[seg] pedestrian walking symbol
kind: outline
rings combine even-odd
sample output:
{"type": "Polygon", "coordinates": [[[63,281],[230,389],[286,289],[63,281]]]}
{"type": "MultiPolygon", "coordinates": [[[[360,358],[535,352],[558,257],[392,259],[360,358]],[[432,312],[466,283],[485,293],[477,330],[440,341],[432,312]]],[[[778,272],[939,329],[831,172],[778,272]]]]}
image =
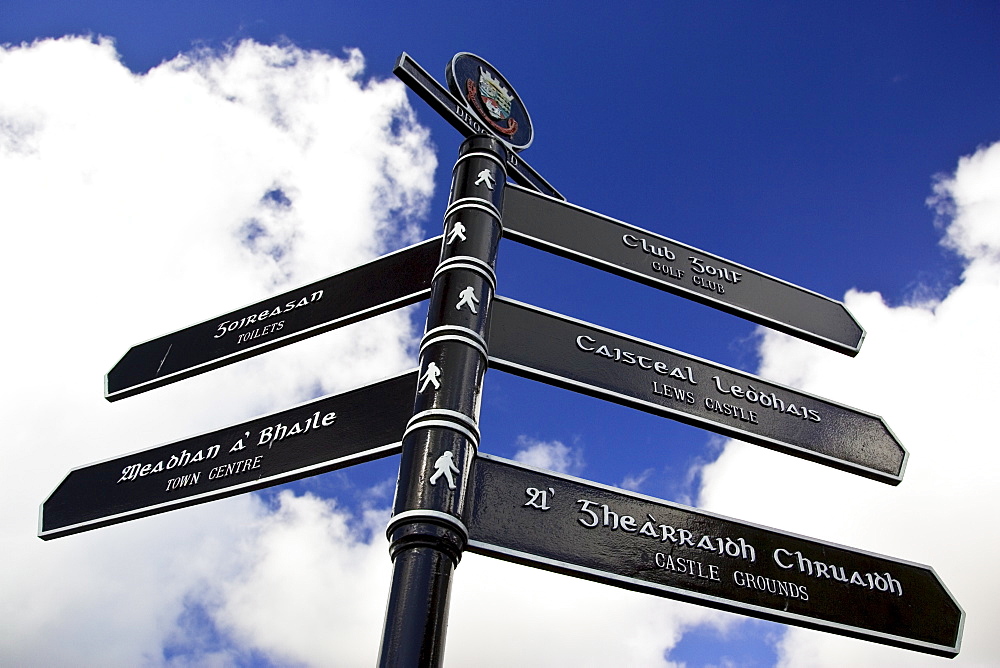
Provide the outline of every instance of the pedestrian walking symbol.
{"type": "Polygon", "coordinates": [[[476,180],[474,185],[480,185],[484,183],[488,189],[492,191],[494,188],[493,176],[489,169],[483,169],[478,175],[478,179],[476,180]]]}
{"type": "Polygon", "coordinates": [[[472,286],[468,286],[459,293],[460,299],[456,306],[456,310],[460,310],[464,306],[468,306],[469,310],[474,314],[479,314],[475,305],[479,302],[474,293],[474,289],[472,286]]]}
{"type": "Polygon", "coordinates": [[[440,389],[440,383],[439,378],[442,372],[441,370],[435,362],[431,361],[428,364],[425,372],[421,378],[422,382],[418,392],[423,393],[429,384],[433,385],[435,390],[440,389]]]}
{"type": "Polygon", "coordinates": [[[453,460],[454,456],[453,452],[449,450],[444,452],[441,456],[438,457],[434,464],[435,473],[431,477],[428,482],[432,485],[436,485],[437,480],[443,475],[446,479],[449,489],[455,489],[456,485],[453,474],[459,473],[459,468],[455,465],[453,460]]]}
{"type": "Polygon", "coordinates": [[[451,245],[457,237],[462,241],[466,241],[466,237],[464,233],[466,230],[465,226],[460,221],[456,221],[454,224],[446,242],[446,245],[451,245]]]}

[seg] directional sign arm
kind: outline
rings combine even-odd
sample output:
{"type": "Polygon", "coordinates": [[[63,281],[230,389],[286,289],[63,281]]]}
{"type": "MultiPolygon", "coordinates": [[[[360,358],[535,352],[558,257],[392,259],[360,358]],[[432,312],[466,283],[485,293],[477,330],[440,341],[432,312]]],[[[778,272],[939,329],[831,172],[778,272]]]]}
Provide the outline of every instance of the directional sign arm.
{"type": "MultiPolygon", "coordinates": [[[[404,52],[399,57],[393,71],[396,76],[401,80],[465,137],[492,134],[461,105],[450,92],[404,52]]],[[[516,153],[509,151],[506,163],[508,175],[517,183],[560,200],[566,199],[516,153]]]]}
{"type": "Polygon", "coordinates": [[[450,124],[464,136],[471,136],[473,129],[458,110],[459,106],[457,102],[447,89],[428,73],[407,53],[403,52],[399,56],[392,72],[450,124]]]}
{"type": "Polygon", "coordinates": [[[417,302],[429,296],[431,278],[438,261],[442,239],[438,236],[333,276],[159,338],[134,346],[108,373],[105,380],[105,398],[114,401],[224,366],[312,336],[417,302]]]}
{"type": "Polygon", "coordinates": [[[632,590],[945,657],[953,657],[959,652],[965,613],[933,570],[929,567],[771,529],[482,454],[476,459],[465,519],[469,532],[469,551],[632,590]]]}
{"type": "Polygon", "coordinates": [[[771,382],[762,378],[655,344],[499,296],[494,301],[489,346],[491,367],[666,417],[893,485],[900,483],[908,454],[881,417],[771,382]]]}
{"type": "Polygon", "coordinates": [[[864,337],[864,330],[842,303],[720,257],[600,214],[517,187],[512,187],[506,192],[503,213],[506,237],[650,286],[670,292],[851,356],[857,355],[864,337]]]}
{"type": "Polygon", "coordinates": [[[197,436],[72,470],[41,506],[39,520],[39,536],[47,540],[272,486],[398,453],[402,435],[412,411],[412,398],[417,376],[416,370],[361,388],[307,402],[293,408],[197,436]]]}

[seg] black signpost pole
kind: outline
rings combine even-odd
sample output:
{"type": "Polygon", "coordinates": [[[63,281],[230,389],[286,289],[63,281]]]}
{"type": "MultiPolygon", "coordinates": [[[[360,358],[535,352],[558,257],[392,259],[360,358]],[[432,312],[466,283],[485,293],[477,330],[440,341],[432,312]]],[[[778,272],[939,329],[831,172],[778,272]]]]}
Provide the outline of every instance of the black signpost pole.
{"type": "Polygon", "coordinates": [[[479,135],[463,142],[454,168],[451,195],[445,215],[441,259],[433,279],[425,333],[420,347],[419,372],[413,415],[405,432],[393,514],[387,529],[394,568],[380,653],[380,666],[437,666],[443,659],[451,576],[468,541],[468,531],[462,520],[468,480],[479,443],[478,417],[488,356],[486,344],[490,306],[496,290],[495,263],[502,232],[501,215],[506,174],[506,149],[499,140],[479,135]]]}

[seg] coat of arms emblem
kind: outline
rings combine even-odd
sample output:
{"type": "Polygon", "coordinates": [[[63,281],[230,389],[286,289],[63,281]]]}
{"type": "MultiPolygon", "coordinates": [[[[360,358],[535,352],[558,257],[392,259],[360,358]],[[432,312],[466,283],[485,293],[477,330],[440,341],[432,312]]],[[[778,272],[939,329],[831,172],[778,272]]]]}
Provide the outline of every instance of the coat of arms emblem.
{"type": "Polygon", "coordinates": [[[498,80],[482,67],[480,67],[479,86],[479,95],[490,116],[499,121],[506,121],[510,116],[513,97],[506,88],[498,80]]]}
{"type": "Polygon", "coordinates": [[[470,78],[466,80],[466,90],[467,98],[494,130],[508,137],[515,134],[518,126],[517,121],[510,117],[513,97],[502,83],[480,66],[479,71],[478,83],[470,78]]]}
{"type": "Polygon", "coordinates": [[[530,145],[532,133],[530,120],[520,100],[510,85],[490,64],[473,54],[462,53],[455,56],[447,72],[449,85],[453,93],[461,98],[466,105],[489,129],[515,150],[520,150],[530,145]]]}

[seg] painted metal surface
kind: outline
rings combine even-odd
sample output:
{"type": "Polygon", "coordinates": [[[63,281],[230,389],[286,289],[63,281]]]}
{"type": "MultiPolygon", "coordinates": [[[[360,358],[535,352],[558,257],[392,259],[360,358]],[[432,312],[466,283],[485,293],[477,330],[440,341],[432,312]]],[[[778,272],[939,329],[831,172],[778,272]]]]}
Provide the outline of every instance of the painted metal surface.
{"type": "Polygon", "coordinates": [[[466,519],[470,534],[469,551],[637,591],[757,617],[947,657],[958,654],[965,613],[930,567],[743,522],[711,513],[481,454],[476,460],[466,519]]]}
{"type": "Polygon", "coordinates": [[[105,397],[111,402],[196,375],[341,327],[426,299],[430,292],[430,281],[437,263],[441,239],[437,237],[386,255],[360,266],[144,343],[132,347],[105,377],[105,397]]]}
{"type": "Polygon", "coordinates": [[[51,539],[272,486],[398,453],[403,432],[410,415],[417,372],[413,371],[365,387],[311,401],[292,408],[221,429],[72,470],[40,507],[39,537],[51,539]]]}
{"type": "Polygon", "coordinates": [[[495,137],[475,136],[463,142],[454,168],[448,208],[445,212],[441,260],[434,274],[425,332],[420,345],[418,384],[411,418],[404,433],[398,481],[387,535],[393,560],[393,574],[378,665],[397,667],[441,665],[443,654],[452,570],[459,563],[468,535],[461,518],[466,501],[470,472],[480,439],[478,421],[487,362],[486,337],[496,286],[496,260],[501,237],[501,213],[506,183],[505,167],[507,148],[495,137]]]}
{"type": "Polygon", "coordinates": [[[864,338],[864,330],[842,303],[734,262],[589,210],[517,187],[512,186],[504,201],[505,237],[701,303],[850,356],[857,355],[864,338]]]}
{"type": "Polygon", "coordinates": [[[662,346],[505,298],[496,298],[489,340],[491,367],[670,418],[889,484],[900,483],[908,454],[882,418],[733,369],[662,346]]]}

